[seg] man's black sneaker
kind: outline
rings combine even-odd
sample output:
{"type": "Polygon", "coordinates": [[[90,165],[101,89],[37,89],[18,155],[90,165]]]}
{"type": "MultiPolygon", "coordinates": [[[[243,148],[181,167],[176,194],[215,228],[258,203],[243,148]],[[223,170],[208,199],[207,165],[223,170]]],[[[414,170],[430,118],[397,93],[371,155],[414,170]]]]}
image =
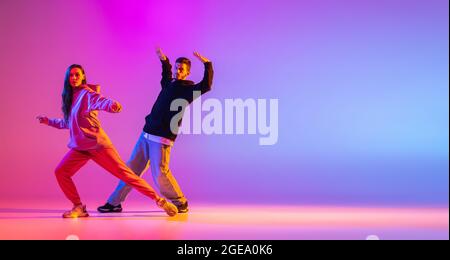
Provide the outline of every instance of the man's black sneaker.
{"type": "Polygon", "coordinates": [[[187,213],[189,211],[188,207],[188,203],[187,201],[181,205],[177,206],[178,210],[178,213],[187,213]]]}
{"type": "Polygon", "coordinates": [[[106,203],[106,204],[97,208],[98,212],[103,213],[118,213],[122,212],[122,207],[120,203],[117,207],[108,203],[106,203]]]}

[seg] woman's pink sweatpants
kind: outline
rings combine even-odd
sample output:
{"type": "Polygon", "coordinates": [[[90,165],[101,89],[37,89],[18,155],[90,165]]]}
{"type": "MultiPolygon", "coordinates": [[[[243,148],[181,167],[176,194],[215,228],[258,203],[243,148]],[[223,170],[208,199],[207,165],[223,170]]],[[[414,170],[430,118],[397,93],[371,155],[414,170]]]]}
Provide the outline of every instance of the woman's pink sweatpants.
{"type": "Polygon", "coordinates": [[[91,159],[113,175],[131,186],[146,196],[154,200],[155,200],[159,197],[153,188],[143,179],[139,177],[123,162],[115,148],[111,147],[112,148],[103,148],[95,150],[80,151],[72,149],[66,155],[57,167],[55,173],[59,185],[66,196],[74,205],[81,205],[81,200],[79,194],[72,179],[76,172],[91,159]]]}

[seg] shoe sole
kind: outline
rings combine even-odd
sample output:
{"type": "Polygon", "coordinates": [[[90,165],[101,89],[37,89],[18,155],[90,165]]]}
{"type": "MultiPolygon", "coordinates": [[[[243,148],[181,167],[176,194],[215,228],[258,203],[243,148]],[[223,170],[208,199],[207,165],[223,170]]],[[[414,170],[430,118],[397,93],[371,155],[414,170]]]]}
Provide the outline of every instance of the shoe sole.
{"type": "Polygon", "coordinates": [[[100,213],[121,213],[122,211],[122,209],[118,210],[105,210],[107,211],[99,210],[98,209],[96,210],[100,213]]]}
{"type": "Polygon", "coordinates": [[[77,217],[68,216],[64,216],[63,214],[63,218],[67,219],[76,218],[85,218],[89,217],[89,214],[84,214],[86,215],[75,216],[77,217]]]}
{"type": "Polygon", "coordinates": [[[166,214],[171,217],[173,217],[177,215],[179,213],[174,211],[168,212],[166,210],[166,214]]]}

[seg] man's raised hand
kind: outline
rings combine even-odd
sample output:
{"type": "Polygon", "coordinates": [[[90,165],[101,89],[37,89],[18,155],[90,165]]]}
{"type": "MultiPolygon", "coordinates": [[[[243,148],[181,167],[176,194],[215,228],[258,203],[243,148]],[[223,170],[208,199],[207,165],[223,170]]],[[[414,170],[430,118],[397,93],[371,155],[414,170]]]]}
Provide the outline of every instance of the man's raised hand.
{"type": "Polygon", "coordinates": [[[197,52],[194,52],[193,55],[199,59],[202,63],[210,62],[211,61],[197,52]]]}
{"type": "Polygon", "coordinates": [[[163,53],[160,47],[157,47],[156,49],[156,53],[159,58],[159,59],[163,61],[167,59],[166,55],[163,53]]]}

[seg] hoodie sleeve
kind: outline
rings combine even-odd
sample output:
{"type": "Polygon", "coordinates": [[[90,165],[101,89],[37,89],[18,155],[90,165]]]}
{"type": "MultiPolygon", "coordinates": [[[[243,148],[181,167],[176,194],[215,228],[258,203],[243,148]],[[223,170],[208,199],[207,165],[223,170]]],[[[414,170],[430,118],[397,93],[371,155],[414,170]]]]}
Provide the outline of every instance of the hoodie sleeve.
{"type": "Polygon", "coordinates": [[[68,129],[68,125],[66,121],[63,119],[49,119],[49,121],[48,125],[54,127],[58,129],[68,129]]]}
{"type": "Polygon", "coordinates": [[[213,76],[214,72],[213,70],[212,63],[211,62],[208,62],[204,63],[205,70],[204,71],[204,76],[201,82],[200,82],[194,86],[193,90],[196,91],[201,91],[201,93],[202,95],[210,91],[212,86],[213,76]]]}
{"type": "Polygon", "coordinates": [[[100,110],[112,113],[119,113],[122,109],[122,105],[118,102],[104,97],[100,94],[96,92],[92,91],[90,91],[89,93],[88,91],[89,103],[88,101],[89,111],[91,111],[100,110]]]}

